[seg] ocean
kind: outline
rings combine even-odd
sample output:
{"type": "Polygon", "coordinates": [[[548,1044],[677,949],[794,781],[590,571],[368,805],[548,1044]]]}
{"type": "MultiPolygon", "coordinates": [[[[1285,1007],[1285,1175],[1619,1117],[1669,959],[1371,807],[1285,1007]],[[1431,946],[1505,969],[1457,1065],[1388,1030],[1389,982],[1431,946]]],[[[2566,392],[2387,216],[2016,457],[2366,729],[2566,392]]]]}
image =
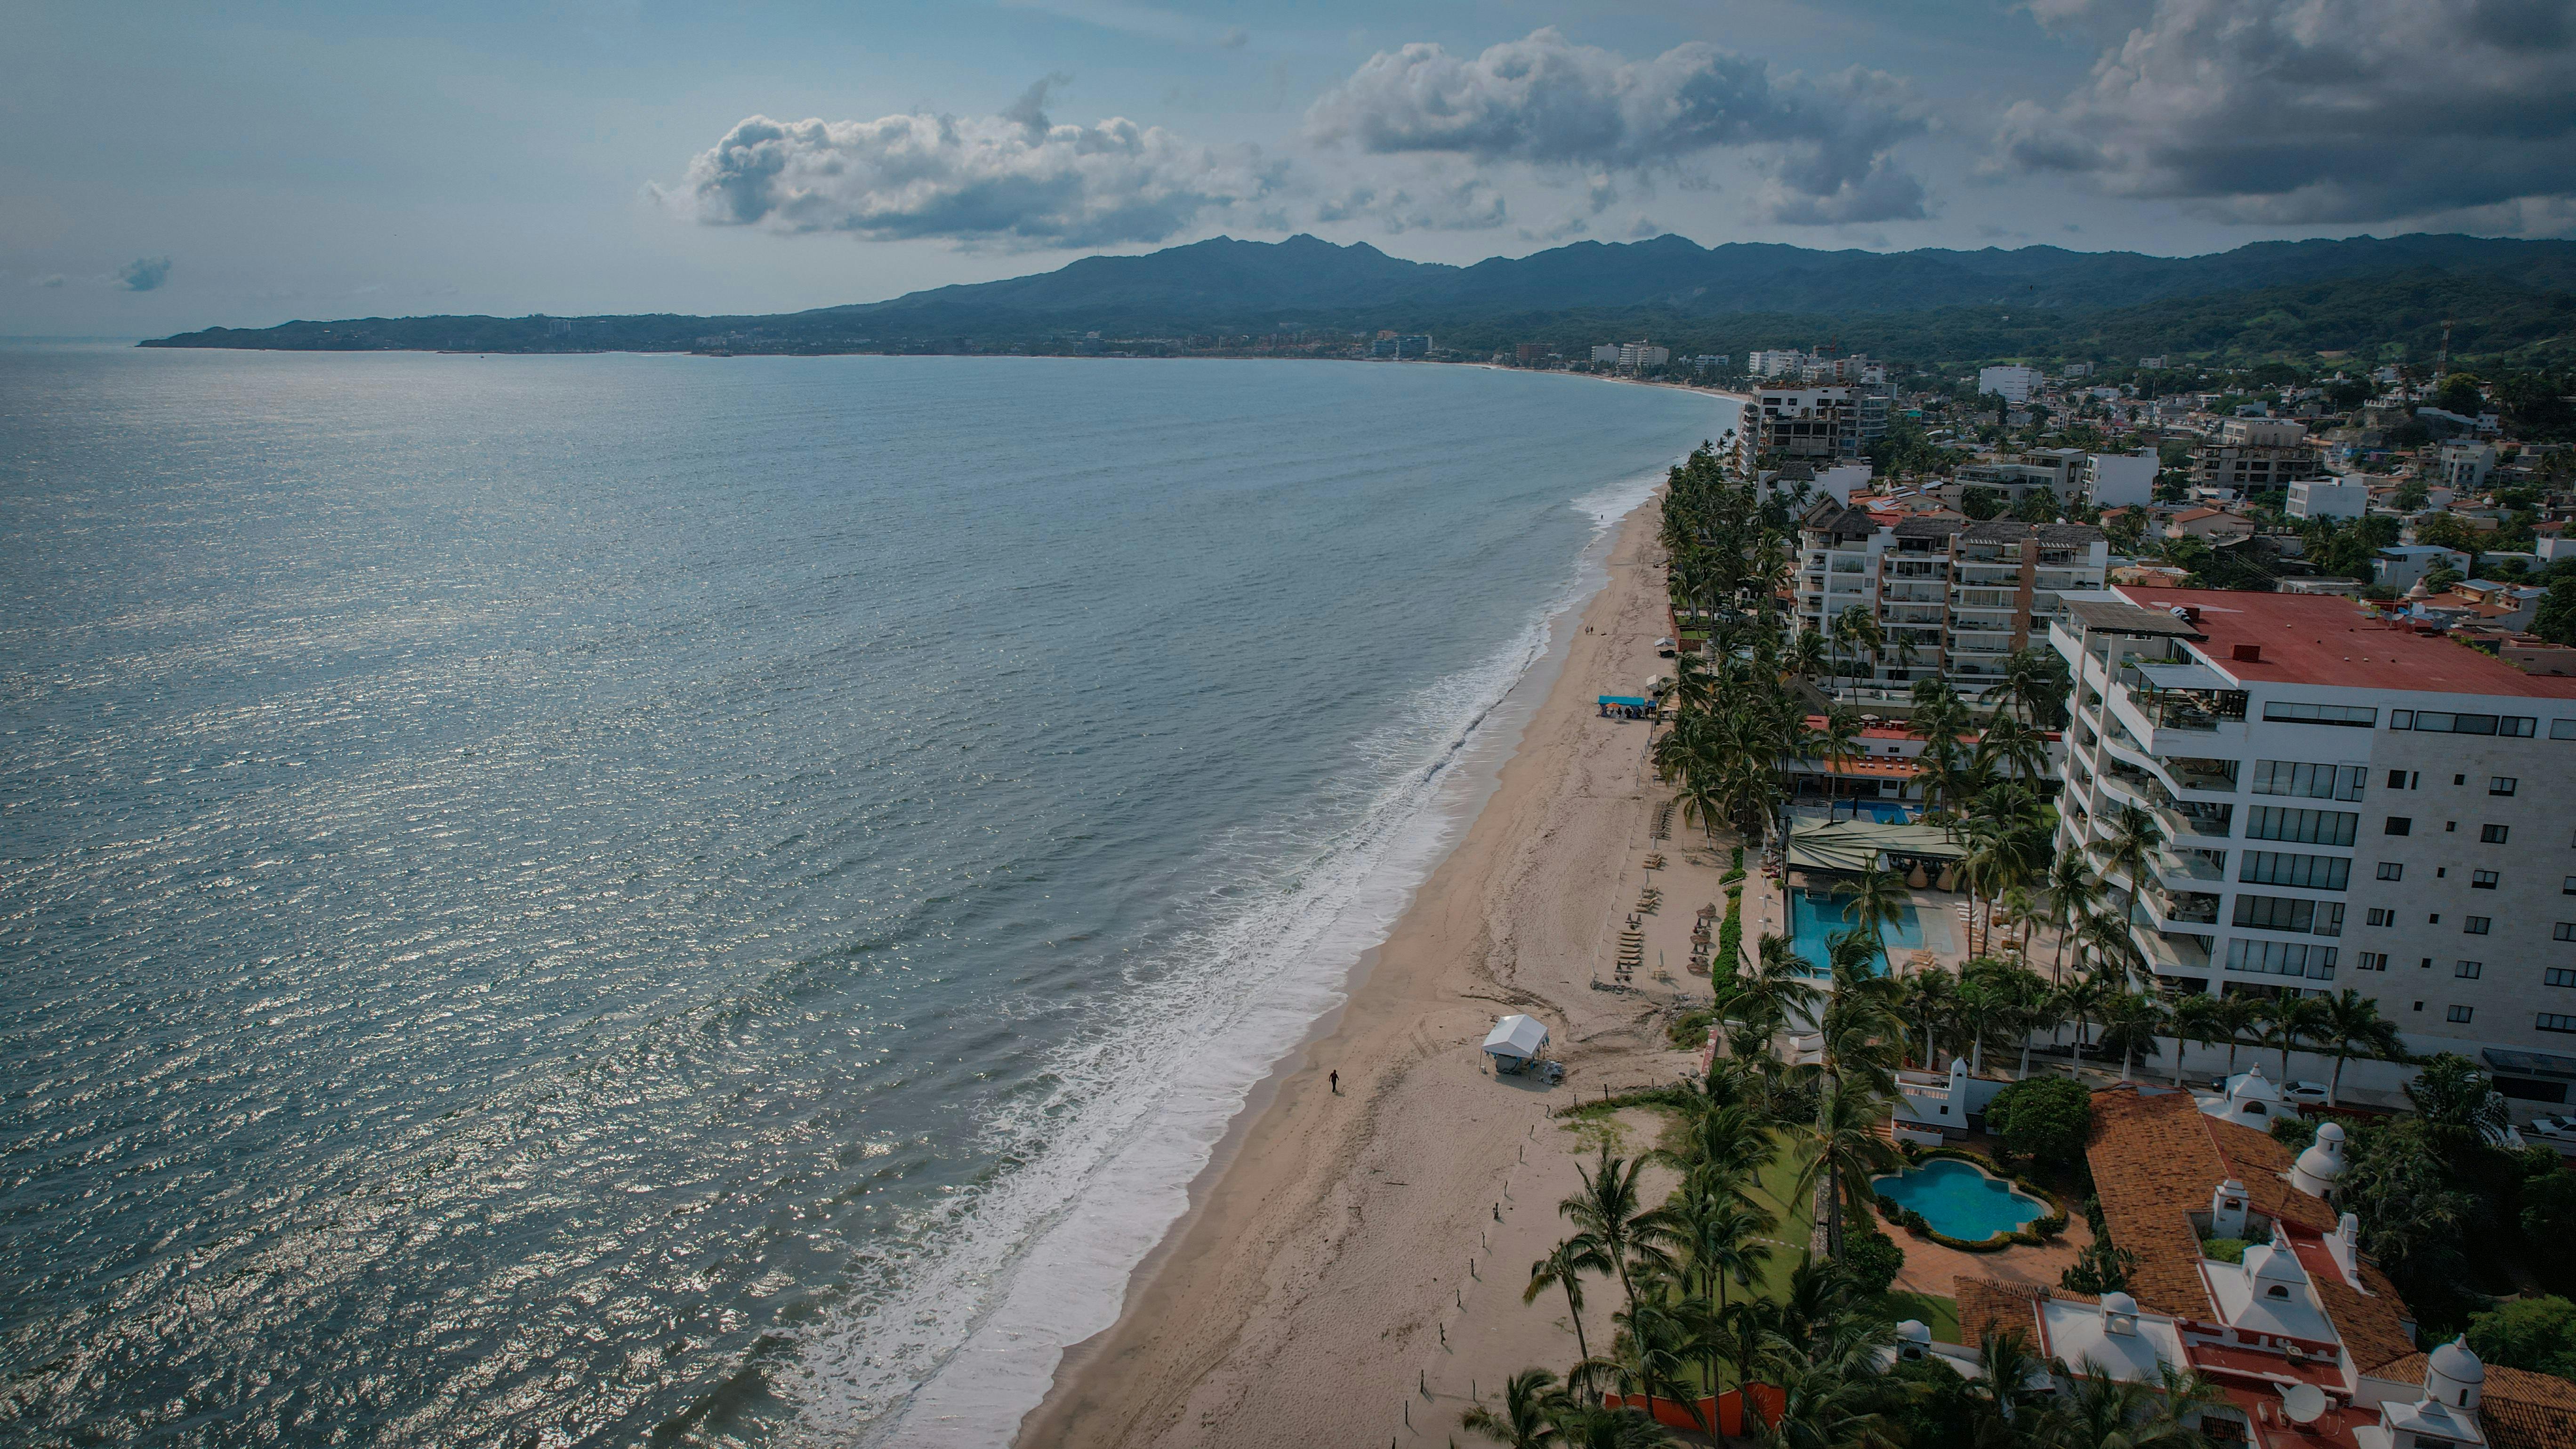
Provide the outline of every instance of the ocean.
{"type": "Polygon", "coordinates": [[[1460,367],[1289,362],[310,355],[60,348],[0,352],[0,1402],[0,1438],[27,1444],[998,1444],[1043,1391],[1061,1345],[1100,1329],[1254,1083],[1301,1040],[1463,822],[1545,673],[1551,622],[1598,581],[1607,527],[1733,410],[1707,395],[1460,367]]]}

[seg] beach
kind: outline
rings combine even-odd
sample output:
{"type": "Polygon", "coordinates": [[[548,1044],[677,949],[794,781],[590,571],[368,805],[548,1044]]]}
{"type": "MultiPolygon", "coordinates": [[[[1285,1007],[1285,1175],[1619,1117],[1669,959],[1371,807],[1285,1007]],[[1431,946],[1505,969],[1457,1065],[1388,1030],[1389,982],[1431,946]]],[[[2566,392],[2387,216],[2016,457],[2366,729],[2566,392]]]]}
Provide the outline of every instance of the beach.
{"type": "MultiPolygon", "coordinates": [[[[1575,1151],[1587,1143],[1549,1115],[1581,1098],[1672,1079],[1696,1061],[1665,1043],[1663,1009],[1675,987],[1605,992],[1616,922],[1631,903],[1656,803],[1643,765],[1648,726],[1599,717],[1595,696],[1628,693],[1668,665],[1654,650],[1667,625],[1657,554],[1660,491],[1622,520],[1607,559],[1608,581],[1567,626],[1559,670],[1481,811],[1358,974],[1351,1000],[1282,1066],[1193,1190],[1190,1211],[1137,1273],[1115,1326],[1068,1351],[1045,1401],[1020,1426],[1023,1446],[1192,1446],[1446,1441],[1472,1392],[1492,1398],[1509,1373],[1537,1364],[1561,1371],[1576,1358],[1561,1296],[1521,1303],[1530,1263],[1565,1233],[1555,1205],[1577,1185],[1575,1151]],[[1497,1014],[1525,1011],[1547,1024],[1568,1078],[1554,1089],[1486,1070],[1478,1046],[1497,1014]]],[[[1585,1318],[1596,1351],[1610,1340],[1609,1293],[1594,1293],[1585,1318]]],[[[1694,898],[1677,894],[1657,934],[1679,930],[1694,898]]]]}

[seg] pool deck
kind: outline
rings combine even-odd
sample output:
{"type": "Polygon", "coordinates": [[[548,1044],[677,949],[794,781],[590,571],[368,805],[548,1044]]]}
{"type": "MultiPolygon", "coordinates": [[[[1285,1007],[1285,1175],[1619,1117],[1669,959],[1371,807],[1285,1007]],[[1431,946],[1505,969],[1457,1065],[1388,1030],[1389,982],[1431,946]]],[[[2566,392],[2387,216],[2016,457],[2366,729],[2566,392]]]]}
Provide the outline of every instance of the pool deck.
{"type": "MultiPolygon", "coordinates": [[[[2064,1233],[2042,1246],[2014,1245],[1996,1252],[1976,1253],[1950,1248],[1893,1227],[1883,1228],[1905,1253],[1905,1261],[1892,1286],[1897,1290],[1942,1295],[1953,1293],[1952,1281],[1959,1277],[1982,1278],[2011,1285],[2057,1287],[2062,1273],[2073,1265],[2093,1239],[2081,1211],[2072,1211],[2064,1233]]],[[[1952,1142],[1992,1156],[1997,1144],[1982,1133],[1973,1133],[1952,1142]]]]}

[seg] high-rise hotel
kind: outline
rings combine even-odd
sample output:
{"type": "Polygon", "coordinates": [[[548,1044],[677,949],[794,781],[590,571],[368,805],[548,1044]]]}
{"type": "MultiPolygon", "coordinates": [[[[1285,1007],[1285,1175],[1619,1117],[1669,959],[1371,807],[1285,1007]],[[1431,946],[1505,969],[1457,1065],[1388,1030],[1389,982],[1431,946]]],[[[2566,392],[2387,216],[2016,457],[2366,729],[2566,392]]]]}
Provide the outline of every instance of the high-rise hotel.
{"type": "MultiPolygon", "coordinates": [[[[2576,1086],[2576,678],[2533,676],[2451,641],[2388,626],[2339,597],[2125,587],[2067,599],[2048,639],[2068,659],[2075,683],[2066,739],[2059,847],[2083,846],[2117,892],[2137,886],[2131,937],[2168,989],[2332,992],[2349,987],[2373,996],[2418,1051],[2455,1050],[2482,1061],[2512,1096],[2564,1102],[2576,1086]],[[2112,849],[2123,804],[2148,811],[2163,836],[2134,883],[2112,849]]],[[[2348,1083],[2396,1074],[2354,1065],[2348,1083]]]]}

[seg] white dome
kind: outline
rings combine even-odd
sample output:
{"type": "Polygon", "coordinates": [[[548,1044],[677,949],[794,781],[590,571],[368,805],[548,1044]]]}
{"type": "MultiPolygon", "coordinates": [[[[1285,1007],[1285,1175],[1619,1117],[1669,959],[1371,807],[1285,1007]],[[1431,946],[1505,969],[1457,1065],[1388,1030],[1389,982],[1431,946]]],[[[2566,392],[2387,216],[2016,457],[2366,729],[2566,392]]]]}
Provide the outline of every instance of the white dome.
{"type": "Polygon", "coordinates": [[[2465,1344],[2464,1339],[2457,1339],[2434,1348],[2427,1360],[2432,1372],[2457,1383],[2473,1385],[2483,1383],[2484,1371],[2481,1361],[2465,1344]]]}
{"type": "Polygon", "coordinates": [[[1900,1340],[1916,1344],[1927,1345],[1932,1341],[1928,1326],[1918,1320],[1906,1320],[1897,1325],[1897,1334],[1900,1340]]]}
{"type": "Polygon", "coordinates": [[[2133,1315],[2139,1311],[2135,1299],[2127,1292],[2113,1291],[2103,1295],[2100,1305],[2105,1314],[2111,1313],[2133,1315]]]}
{"type": "Polygon", "coordinates": [[[2331,1150],[2321,1141],[2312,1144],[2300,1154],[2296,1162],[2297,1171],[2328,1185],[2335,1182],[2345,1170],[2345,1164],[2339,1152],[2331,1150]]]}

